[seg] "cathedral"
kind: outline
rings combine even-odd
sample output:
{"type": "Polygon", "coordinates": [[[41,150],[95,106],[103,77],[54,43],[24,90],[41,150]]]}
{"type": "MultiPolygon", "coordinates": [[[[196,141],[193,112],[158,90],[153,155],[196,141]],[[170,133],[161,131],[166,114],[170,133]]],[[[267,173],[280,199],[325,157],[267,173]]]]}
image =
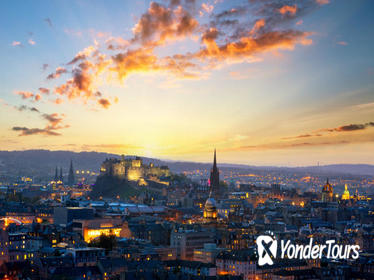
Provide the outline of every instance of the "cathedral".
{"type": "Polygon", "coordinates": [[[327,181],[325,185],[323,186],[322,193],[322,201],[325,202],[332,202],[333,200],[333,188],[331,184],[329,183],[329,179],[327,179],[327,181]]]}
{"type": "Polygon", "coordinates": [[[210,185],[210,192],[212,193],[213,197],[217,198],[220,194],[220,184],[219,173],[219,169],[217,168],[216,155],[216,148],[214,151],[214,155],[213,166],[210,173],[210,181],[209,179],[210,185]]]}
{"type": "Polygon", "coordinates": [[[217,167],[216,156],[216,150],[214,150],[214,155],[213,166],[210,175],[210,194],[204,206],[203,217],[208,220],[215,220],[217,217],[217,211],[216,202],[215,198],[218,198],[220,195],[219,175],[219,171],[217,167]]]}

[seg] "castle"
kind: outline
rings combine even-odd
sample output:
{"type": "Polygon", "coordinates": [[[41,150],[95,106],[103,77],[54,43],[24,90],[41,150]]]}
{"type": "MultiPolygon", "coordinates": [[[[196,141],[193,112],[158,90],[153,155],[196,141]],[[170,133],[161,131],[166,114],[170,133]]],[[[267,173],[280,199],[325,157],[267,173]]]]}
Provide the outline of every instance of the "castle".
{"type": "Polygon", "coordinates": [[[170,176],[170,169],[166,166],[156,166],[152,163],[147,165],[143,163],[142,159],[139,157],[126,157],[122,155],[121,159],[111,158],[104,161],[101,166],[100,171],[100,175],[109,175],[117,177],[121,179],[125,179],[131,181],[138,181],[142,179],[149,178],[155,178],[166,177],[170,176]]]}

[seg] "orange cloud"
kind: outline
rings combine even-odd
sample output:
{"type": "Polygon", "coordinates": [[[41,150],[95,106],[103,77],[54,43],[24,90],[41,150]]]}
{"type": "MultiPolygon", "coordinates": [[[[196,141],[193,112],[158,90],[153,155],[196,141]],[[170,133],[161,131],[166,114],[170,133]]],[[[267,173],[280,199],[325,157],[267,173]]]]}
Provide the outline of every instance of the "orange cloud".
{"type": "Polygon", "coordinates": [[[13,41],[11,45],[14,46],[22,46],[22,43],[18,41],[13,41]]]}
{"type": "Polygon", "coordinates": [[[201,59],[212,58],[220,60],[227,59],[247,58],[259,53],[277,49],[285,49],[292,50],[296,44],[301,44],[305,45],[311,42],[307,37],[311,33],[289,30],[287,31],[274,31],[262,34],[255,38],[249,37],[243,37],[238,41],[225,44],[218,46],[213,40],[206,44],[207,48],[201,51],[197,54],[201,59]]]}
{"type": "Polygon", "coordinates": [[[207,3],[202,3],[201,7],[203,11],[204,11],[209,14],[210,13],[213,11],[214,7],[214,6],[207,3]]]}
{"type": "Polygon", "coordinates": [[[288,13],[292,15],[295,15],[297,11],[297,6],[295,5],[291,6],[287,5],[284,6],[279,9],[279,12],[283,15],[287,14],[288,13]]]}
{"type": "Polygon", "coordinates": [[[62,67],[57,67],[55,71],[55,72],[52,73],[47,76],[48,81],[49,80],[59,78],[62,74],[67,73],[67,69],[66,69],[62,67]]]}
{"type": "MultiPolygon", "coordinates": [[[[53,89],[52,93],[58,95],[57,99],[49,100],[59,105],[64,99],[71,100],[78,100],[105,108],[109,107],[111,103],[102,100],[114,100],[103,93],[98,94],[101,83],[113,79],[122,83],[130,74],[137,73],[166,71],[179,78],[202,78],[209,74],[207,72],[228,62],[245,62],[259,60],[259,55],[270,51],[291,50],[297,45],[307,45],[313,43],[309,36],[313,33],[293,29],[294,19],[319,6],[316,2],[311,1],[299,6],[280,5],[278,1],[270,0],[266,2],[255,0],[258,5],[251,5],[247,4],[240,7],[231,7],[224,11],[214,15],[214,9],[207,4],[201,8],[211,13],[209,24],[200,24],[195,17],[199,9],[195,1],[187,0],[173,0],[167,4],[152,2],[147,10],[134,25],[132,38],[110,37],[104,42],[104,50],[97,44],[86,48],[79,52],[66,64],[66,68],[59,67],[46,78],[49,80],[58,78],[68,72],[71,76],[53,89]],[[198,44],[194,51],[186,51],[164,56],[160,55],[159,49],[169,42],[194,38],[190,42],[198,44]],[[252,24],[248,24],[248,18],[253,18],[252,24]],[[282,16],[289,13],[292,17],[282,16]]],[[[39,90],[42,95],[48,92],[39,90]]]]}
{"type": "Polygon", "coordinates": [[[14,93],[22,97],[22,99],[28,99],[34,97],[34,94],[32,92],[26,91],[18,91],[14,93]]]}
{"type": "Polygon", "coordinates": [[[180,6],[174,10],[164,6],[155,2],[151,2],[150,6],[147,13],[143,14],[138,22],[133,29],[134,37],[134,41],[140,41],[144,44],[155,45],[160,45],[164,43],[168,40],[172,40],[192,34],[196,30],[199,25],[196,19],[193,18],[191,14],[180,6]]]}
{"type": "Polygon", "coordinates": [[[108,99],[102,98],[98,100],[98,102],[102,107],[106,109],[109,108],[109,107],[111,104],[108,99]]]}
{"type": "Polygon", "coordinates": [[[34,99],[36,100],[34,101],[39,101],[41,99],[41,95],[39,94],[35,94],[34,99]]]}
{"type": "Polygon", "coordinates": [[[262,28],[264,27],[266,23],[265,20],[266,19],[260,19],[256,21],[251,31],[250,32],[251,35],[255,34],[257,32],[262,28]]]}
{"type": "Polygon", "coordinates": [[[40,87],[39,90],[40,93],[43,94],[48,95],[50,92],[50,90],[46,88],[42,87],[40,87]]]}

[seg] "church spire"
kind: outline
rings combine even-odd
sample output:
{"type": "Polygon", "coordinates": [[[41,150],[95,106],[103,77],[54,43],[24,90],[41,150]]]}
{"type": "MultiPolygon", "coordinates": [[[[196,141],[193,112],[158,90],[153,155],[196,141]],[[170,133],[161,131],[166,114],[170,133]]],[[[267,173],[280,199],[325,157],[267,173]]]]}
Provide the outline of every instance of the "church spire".
{"type": "Polygon", "coordinates": [[[75,181],[74,172],[72,160],[71,159],[70,165],[68,177],[68,185],[70,186],[74,185],[75,181]]]}
{"type": "Polygon", "coordinates": [[[62,167],[60,167],[60,170],[59,181],[63,182],[63,178],[62,167]]]}
{"type": "Polygon", "coordinates": [[[216,149],[214,149],[214,157],[213,168],[217,168],[216,163],[216,149]]]}
{"type": "Polygon", "coordinates": [[[54,180],[56,183],[58,180],[58,169],[56,165],[54,180]]]}
{"type": "Polygon", "coordinates": [[[210,190],[212,195],[216,197],[218,195],[219,191],[219,171],[217,167],[216,153],[216,149],[214,149],[214,155],[213,166],[211,170],[210,177],[210,190]]]}

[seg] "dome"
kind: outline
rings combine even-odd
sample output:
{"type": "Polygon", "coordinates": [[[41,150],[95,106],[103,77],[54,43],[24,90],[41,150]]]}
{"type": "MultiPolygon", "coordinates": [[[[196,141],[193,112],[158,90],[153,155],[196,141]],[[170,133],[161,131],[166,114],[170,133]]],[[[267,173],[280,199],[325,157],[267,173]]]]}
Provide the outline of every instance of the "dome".
{"type": "Polygon", "coordinates": [[[209,210],[214,208],[215,210],[216,206],[216,203],[214,199],[215,198],[210,198],[212,197],[208,198],[205,204],[205,209],[209,210]]]}
{"type": "Polygon", "coordinates": [[[347,200],[350,199],[350,194],[348,190],[347,184],[345,184],[345,189],[343,195],[342,193],[342,198],[343,200],[347,200]]]}
{"type": "Polygon", "coordinates": [[[214,198],[209,197],[206,201],[203,214],[204,218],[212,219],[216,219],[217,217],[216,200],[215,202],[214,198]]]}

